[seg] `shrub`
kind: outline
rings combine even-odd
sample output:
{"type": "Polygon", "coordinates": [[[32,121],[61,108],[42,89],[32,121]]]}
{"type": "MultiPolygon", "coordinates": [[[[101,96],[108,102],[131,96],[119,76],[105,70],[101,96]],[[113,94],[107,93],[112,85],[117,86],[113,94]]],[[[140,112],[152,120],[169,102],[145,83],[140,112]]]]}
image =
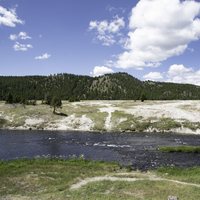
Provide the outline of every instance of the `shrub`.
{"type": "Polygon", "coordinates": [[[132,171],[133,169],[133,167],[129,164],[125,166],[125,169],[128,171],[132,171]]]}
{"type": "Polygon", "coordinates": [[[34,100],[30,101],[32,100],[28,101],[27,99],[26,104],[27,105],[34,105],[35,107],[36,103],[36,100],[34,100]]]}
{"type": "Polygon", "coordinates": [[[4,127],[2,126],[4,125],[8,122],[6,121],[8,120],[0,118],[0,128],[4,127]]]}

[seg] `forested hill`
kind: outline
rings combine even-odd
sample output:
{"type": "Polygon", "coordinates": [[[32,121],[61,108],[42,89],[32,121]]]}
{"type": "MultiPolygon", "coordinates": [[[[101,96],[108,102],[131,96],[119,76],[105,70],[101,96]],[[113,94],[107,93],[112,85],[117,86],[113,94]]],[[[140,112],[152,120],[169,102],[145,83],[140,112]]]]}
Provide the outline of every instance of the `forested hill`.
{"type": "Polygon", "coordinates": [[[61,74],[46,76],[32,76],[16,77],[0,76],[0,100],[5,100],[6,96],[9,92],[14,96],[18,95],[19,96],[26,99],[31,100],[35,99],[40,100],[45,99],[48,95],[52,96],[57,95],[63,100],[67,100],[71,97],[80,99],[81,100],[106,100],[113,99],[111,100],[130,99],[140,99],[141,92],[144,92],[148,100],[156,100],[191,99],[200,99],[200,86],[193,85],[187,84],[180,84],[161,82],[145,81],[141,81],[126,73],[115,73],[113,74],[107,74],[99,77],[81,76],[70,74],[61,74]]]}

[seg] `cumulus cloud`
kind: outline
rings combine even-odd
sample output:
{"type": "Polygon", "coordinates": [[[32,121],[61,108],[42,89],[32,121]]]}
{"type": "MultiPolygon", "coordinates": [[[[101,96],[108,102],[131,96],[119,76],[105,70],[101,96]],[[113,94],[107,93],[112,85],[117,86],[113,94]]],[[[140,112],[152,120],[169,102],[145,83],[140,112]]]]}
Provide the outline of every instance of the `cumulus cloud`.
{"type": "Polygon", "coordinates": [[[24,40],[29,39],[33,39],[29,36],[28,36],[26,32],[21,32],[17,35],[15,34],[11,34],[9,38],[12,40],[23,39],[24,40]]]}
{"type": "Polygon", "coordinates": [[[120,18],[117,16],[115,16],[113,21],[110,22],[110,24],[107,20],[101,21],[91,21],[89,25],[89,31],[96,30],[97,37],[96,38],[101,41],[103,45],[110,46],[114,43],[116,42],[114,38],[115,33],[116,34],[119,34],[120,29],[124,28],[125,27],[125,23],[123,19],[124,18],[120,18]]]}
{"type": "Polygon", "coordinates": [[[30,39],[32,38],[26,34],[28,33],[24,32],[20,32],[18,36],[20,39],[25,39],[23,40],[30,39]]]}
{"type": "Polygon", "coordinates": [[[21,44],[18,42],[17,41],[13,47],[15,51],[27,51],[29,47],[30,48],[33,48],[33,46],[29,44],[21,44]]]}
{"type": "Polygon", "coordinates": [[[35,57],[35,59],[48,59],[51,55],[47,53],[46,53],[41,56],[35,57]]]}
{"type": "Polygon", "coordinates": [[[163,82],[169,82],[178,83],[199,85],[200,87],[200,70],[196,71],[195,72],[193,68],[188,68],[181,64],[174,64],[170,66],[167,72],[159,73],[161,72],[150,72],[150,73],[143,76],[146,80],[150,80],[163,79],[163,82]]]}
{"type": "Polygon", "coordinates": [[[182,83],[187,83],[191,84],[200,85],[200,70],[196,71],[195,71],[191,68],[187,68],[181,64],[182,65],[173,64],[175,65],[170,66],[170,67],[166,75],[169,78],[165,81],[167,82],[182,83]]]}
{"type": "Polygon", "coordinates": [[[115,43],[116,42],[113,35],[98,35],[97,38],[98,39],[103,42],[104,47],[105,46],[109,46],[115,43]]]}
{"type": "Polygon", "coordinates": [[[92,76],[99,76],[110,73],[114,73],[114,71],[113,70],[103,66],[97,66],[92,70],[94,71],[89,73],[94,75],[92,76]]]}
{"type": "Polygon", "coordinates": [[[23,21],[19,19],[18,18],[17,14],[16,13],[16,8],[7,10],[7,9],[1,6],[0,7],[0,26],[1,24],[3,25],[11,27],[15,27],[16,25],[16,23],[24,24],[24,21],[23,21]]]}
{"type": "Polygon", "coordinates": [[[168,72],[168,76],[170,77],[173,76],[180,75],[190,72],[194,71],[193,70],[192,68],[187,68],[182,65],[183,64],[179,65],[175,64],[171,66],[170,67],[168,72]]]}
{"type": "MultiPolygon", "coordinates": [[[[161,62],[171,57],[176,56],[183,54],[188,47],[188,45],[190,42],[198,40],[200,36],[200,20],[198,17],[200,13],[200,3],[193,1],[167,0],[140,0],[136,6],[132,10],[129,20],[129,26],[130,30],[127,39],[121,40],[121,43],[125,42],[124,47],[127,50],[118,56],[117,61],[113,65],[113,66],[126,69],[129,68],[134,68],[140,70],[146,67],[157,67],[161,65],[161,62]]],[[[95,27],[100,29],[99,32],[103,30],[107,25],[103,26],[103,24],[93,22],[93,27],[91,23],[90,29],[93,29],[95,27]]]]}
{"type": "Polygon", "coordinates": [[[14,34],[11,34],[9,38],[12,40],[17,40],[18,38],[18,36],[14,34]]]}
{"type": "Polygon", "coordinates": [[[163,79],[163,77],[161,73],[159,72],[151,72],[148,74],[143,76],[143,78],[147,79],[148,80],[162,79],[163,79]]]}

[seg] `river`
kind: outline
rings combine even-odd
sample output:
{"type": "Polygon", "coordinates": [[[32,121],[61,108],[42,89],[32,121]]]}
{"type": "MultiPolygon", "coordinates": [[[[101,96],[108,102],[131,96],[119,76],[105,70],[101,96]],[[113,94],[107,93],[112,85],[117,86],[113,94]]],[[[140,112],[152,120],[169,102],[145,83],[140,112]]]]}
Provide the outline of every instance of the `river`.
{"type": "Polygon", "coordinates": [[[36,131],[4,130],[0,130],[0,160],[11,160],[17,158],[21,158],[25,157],[30,158],[37,156],[49,155],[58,157],[62,156],[68,158],[74,155],[79,156],[83,154],[86,159],[98,160],[102,159],[105,161],[116,161],[124,165],[131,164],[134,169],[138,169],[144,171],[151,169],[156,169],[162,166],[173,165],[177,167],[183,167],[183,168],[195,166],[200,166],[200,154],[178,153],[163,153],[156,150],[156,147],[163,146],[177,146],[181,145],[200,146],[200,135],[190,135],[147,133],[118,133],[96,132],[85,132],[63,131],[36,131]]]}

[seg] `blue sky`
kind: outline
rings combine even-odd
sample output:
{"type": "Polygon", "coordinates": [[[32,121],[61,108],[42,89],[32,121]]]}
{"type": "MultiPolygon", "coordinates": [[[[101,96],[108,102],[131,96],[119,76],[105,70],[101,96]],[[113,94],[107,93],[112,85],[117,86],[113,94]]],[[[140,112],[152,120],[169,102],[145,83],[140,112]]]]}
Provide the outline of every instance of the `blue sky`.
{"type": "Polygon", "coordinates": [[[200,85],[200,18],[200,1],[160,0],[60,0],[0,0],[0,75],[5,76],[46,75],[61,73],[70,73],[80,75],[98,76],[105,73],[126,72],[141,80],[147,80],[164,81],[180,83],[188,83],[200,85]]]}

